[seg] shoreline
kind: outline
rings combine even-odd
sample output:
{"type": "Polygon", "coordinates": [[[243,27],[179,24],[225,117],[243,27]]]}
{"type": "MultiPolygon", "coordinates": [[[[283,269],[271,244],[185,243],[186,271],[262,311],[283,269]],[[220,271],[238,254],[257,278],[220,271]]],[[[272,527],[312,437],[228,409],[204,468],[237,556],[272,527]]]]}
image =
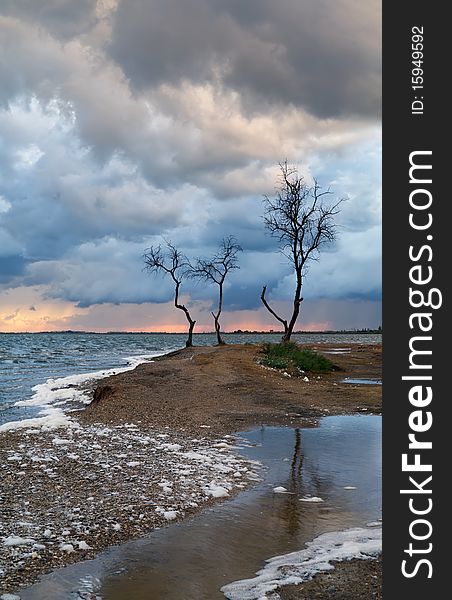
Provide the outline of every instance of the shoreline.
{"type": "MultiPolygon", "coordinates": [[[[336,414],[381,414],[381,386],[358,386],[340,382],[344,377],[381,378],[381,346],[323,344],[308,346],[324,352],[343,370],[326,375],[312,376],[308,382],[259,366],[256,346],[199,347],[175,351],[157,358],[151,363],[143,363],[134,369],[97,381],[91,404],[82,411],[74,413],[78,426],[50,431],[38,436],[30,430],[1,433],[0,448],[12,468],[4,482],[11,486],[0,506],[11,517],[11,508],[20,497],[22,520],[21,531],[0,531],[4,539],[15,535],[33,541],[17,546],[6,546],[15,564],[13,571],[3,574],[1,593],[13,591],[35,580],[37,576],[69,563],[90,558],[107,547],[150,532],[154,528],[196,513],[205,506],[231,496],[248,486],[256,476],[255,467],[236,454],[231,446],[232,434],[260,424],[295,426],[315,426],[321,417],[336,414]],[[40,537],[30,529],[34,503],[39,503],[57,481],[62,483],[64,504],[56,503],[46,522],[39,524],[40,537]],[[207,464],[193,455],[204,453],[218,468],[222,465],[232,469],[219,480],[217,473],[199,473],[207,464]],[[179,494],[178,477],[186,464],[195,471],[185,475],[193,484],[190,498],[179,494]],[[87,524],[80,518],[83,495],[93,506],[87,524]],[[120,492],[122,502],[118,503],[118,488],[128,480],[124,473],[132,474],[133,486],[120,492]],[[102,503],[107,503],[109,514],[104,524],[96,528],[96,520],[102,520],[102,503]],[[89,453],[94,438],[100,447],[95,461],[89,453]],[[143,487],[143,503],[136,502],[136,483],[143,487]],[[52,517],[61,530],[49,532],[52,537],[44,535],[52,524],[52,517]],[[152,465],[144,458],[152,446],[152,465]],[[86,473],[95,474],[88,482],[91,491],[87,491],[86,473]],[[74,469],[77,453],[82,458],[78,469],[74,469]],[[74,499],[66,497],[69,486],[74,492],[74,499]],[[107,489],[108,498],[99,496],[107,489]],[[233,472],[241,476],[230,477],[233,472]],[[153,478],[149,488],[150,473],[153,478]]],[[[37,511],[41,516],[49,512],[41,507],[37,511]]]]}
{"type": "Polygon", "coordinates": [[[382,574],[382,554],[368,560],[358,559],[342,561],[333,563],[334,569],[330,571],[323,571],[318,573],[310,580],[300,584],[286,586],[276,589],[281,600],[312,600],[316,599],[327,600],[382,600],[381,586],[382,574]]]}

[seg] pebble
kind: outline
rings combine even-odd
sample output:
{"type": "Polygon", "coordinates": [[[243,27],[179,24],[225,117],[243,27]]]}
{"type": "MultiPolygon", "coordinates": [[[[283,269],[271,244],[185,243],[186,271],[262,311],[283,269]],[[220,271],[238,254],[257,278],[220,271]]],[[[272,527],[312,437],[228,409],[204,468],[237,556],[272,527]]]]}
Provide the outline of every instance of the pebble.
{"type": "Polygon", "coordinates": [[[55,432],[41,432],[36,436],[32,430],[3,433],[0,437],[0,460],[5,466],[2,472],[2,495],[0,505],[0,563],[2,567],[2,592],[12,592],[19,587],[33,582],[43,572],[80,560],[92,558],[98,551],[177,520],[214,501],[209,486],[213,481],[216,490],[226,485],[228,494],[234,494],[256,478],[257,465],[236,454],[232,447],[233,437],[214,439],[206,437],[191,438],[189,434],[173,432],[164,434],[157,430],[141,429],[133,424],[113,426],[91,424],[72,430],[64,430],[56,437],[55,432]],[[31,540],[28,545],[11,547],[1,543],[12,536],[31,540]],[[17,461],[6,461],[7,456],[17,454],[20,446],[22,476],[18,476],[17,461]],[[162,512],[155,512],[156,506],[162,506],[162,512]],[[164,481],[164,489],[157,484],[164,481]]]}

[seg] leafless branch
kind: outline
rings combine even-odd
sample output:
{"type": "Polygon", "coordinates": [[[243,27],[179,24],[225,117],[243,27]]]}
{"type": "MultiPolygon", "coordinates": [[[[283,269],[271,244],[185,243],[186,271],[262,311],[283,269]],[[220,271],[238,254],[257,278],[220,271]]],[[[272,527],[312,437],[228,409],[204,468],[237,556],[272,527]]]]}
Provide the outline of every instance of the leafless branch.
{"type": "MultiPolygon", "coordinates": [[[[293,304],[293,312],[285,333],[284,339],[289,339],[298,316],[302,299],[301,292],[303,281],[309,261],[317,260],[322,246],[335,240],[336,234],[335,216],[340,212],[341,201],[331,204],[326,201],[331,193],[330,189],[322,190],[316,179],[311,186],[304,180],[295,167],[290,167],[286,161],[279,164],[280,170],[279,186],[274,197],[264,196],[265,215],[264,222],[271,235],[277,239],[279,244],[279,250],[288,258],[294,269],[296,276],[296,286],[293,304]]],[[[261,299],[268,311],[284,325],[285,320],[276,315],[265,300],[265,286],[261,299]]]]}
{"type": "Polygon", "coordinates": [[[217,311],[211,313],[214,319],[215,329],[217,336],[217,340],[219,344],[224,344],[221,334],[220,319],[223,303],[223,284],[229,272],[239,268],[238,261],[238,254],[243,250],[232,235],[222,239],[217,252],[210,258],[198,258],[194,265],[190,265],[187,272],[190,277],[203,281],[215,283],[219,286],[219,298],[217,311]]]}
{"type": "Polygon", "coordinates": [[[179,301],[180,287],[183,279],[186,275],[186,270],[189,262],[185,255],[181,252],[169,241],[165,239],[166,251],[162,250],[161,245],[148,247],[144,252],[143,257],[145,264],[145,269],[151,274],[157,274],[161,273],[169,275],[172,279],[175,285],[174,296],[174,304],[176,308],[183,311],[189,324],[189,330],[186,345],[188,347],[193,345],[193,332],[196,321],[191,316],[187,307],[179,301]]]}

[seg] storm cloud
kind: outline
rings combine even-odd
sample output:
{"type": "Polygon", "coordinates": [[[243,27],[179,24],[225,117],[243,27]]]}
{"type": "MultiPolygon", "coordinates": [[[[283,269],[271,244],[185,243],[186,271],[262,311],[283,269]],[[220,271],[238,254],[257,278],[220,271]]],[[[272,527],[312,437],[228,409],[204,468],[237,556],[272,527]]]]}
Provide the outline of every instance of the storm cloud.
{"type": "Polygon", "coordinates": [[[187,79],[198,83],[220,81],[241,94],[250,95],[246,106],[263,110],[274,102],[283,111],[288,104],[299,106],[320,117],[334,117],[352,114],[379,115],[381,98],[380,89],[380,3],[376,0],[361,2],[354,0],[300,0],[254,0],[225,2],[221,0],[128,0],[119,3],[109,50],[135,86],[141,89],[164,83],[178,83],[187,79]]]}
{"type": "MultiPolygon", "coordinates": [[[[244,248],[240,268],[227,284],[226,307],[240,324],[255,312],[257,322],[267,323],[265,314],[258,312],[260,289],[265,283],[273,302],[289,303],[293,285],[291,270],[262,225],[262,196],[274,194],[279,162],[288,158],[310,182],[314,175],[325,188],[330,186],[334,197],[347,199],[338,218],[339,238],[311,268],[306,281],[306,294],[332,313],[323,319],[315,312],[316,322],[334,322],[334,305],[343,307],[348,300],[369,307],[369,323],[373,326],[380,296],[381,232],[380,113],[380,2],[347,0],[260,1],[180,0],[57,0],[5,0],[0,6],[0,314],[10,323],[25,314],[23,323],[58,324],[91,323],[97,306],[145,306],[138,315],[154,311],[167,323],[162,311],[172,297],[172,286],[162,278],[151,278],[143,272],[142,252],[148,246],[169,238],[192,258],[212,254],[223,236],[233,234],[244,248]]],[[[215,290],[188,281],[183,289],[188,301],[207,317],[215,290]]],[[[135,329],[139,320],[124,308],[121,319],[129,319],[135,329]]]]}

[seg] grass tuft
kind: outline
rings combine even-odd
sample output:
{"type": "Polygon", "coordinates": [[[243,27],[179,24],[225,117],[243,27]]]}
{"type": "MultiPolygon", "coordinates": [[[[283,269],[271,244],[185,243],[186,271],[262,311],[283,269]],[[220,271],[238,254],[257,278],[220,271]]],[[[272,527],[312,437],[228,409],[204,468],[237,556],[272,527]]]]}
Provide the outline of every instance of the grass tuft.
{"type": "Polygon", "coordinates": [[[286,359],[278,357],[269,356],[265,356],[261,362],[261,364],[262,364],[268,367],[276,369],[287,369],[289,366],[289,361],[286,359]]]}
{"type": "Polygon", "coordinates": [[[338,369],[329,359],[318,353],[311,350],[303,349],[297,344],[293,342],[277,343],[264,343],[262,350],[264,357],[261,362],[265,366],[277,369],[290,369],[296,371],[306,371],[316,373],[329,373],[338,369]]]}

